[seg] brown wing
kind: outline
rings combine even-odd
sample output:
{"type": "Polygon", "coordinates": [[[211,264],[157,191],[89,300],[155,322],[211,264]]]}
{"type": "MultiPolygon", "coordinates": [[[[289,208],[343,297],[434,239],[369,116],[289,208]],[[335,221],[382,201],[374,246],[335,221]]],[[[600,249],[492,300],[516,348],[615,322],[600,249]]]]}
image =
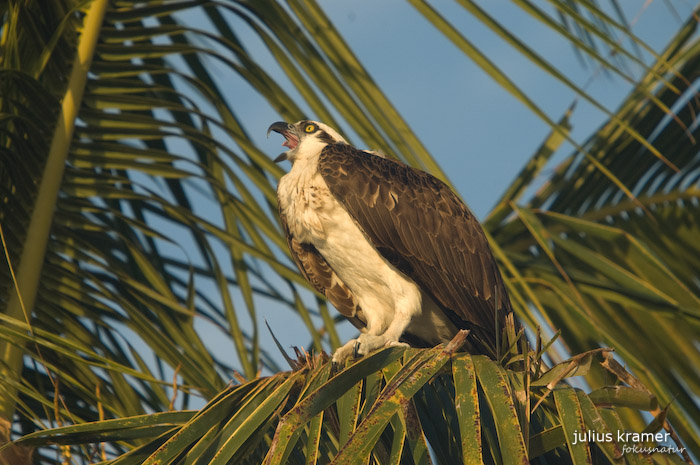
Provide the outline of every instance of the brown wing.
{"type": "Polygon", "coordinates": [[[495,328],[503,328],[505,314],[510,311],[510,303],[501,277],[486,238],[477,220],[462,201],[442,182],[430,175],[399,162],[358,150],[345,143],[326,146],[319,159],[319,170],[334,197],[341,202],[382,256],[413,280],[440,304],[453,321],[461,319],[464,323],[459,326],[474,329],[480,339],[491,347],[495,345],[495,328]],[[496,299],[502,311],[496,311],[496,299]]]}
{"type": "Polygon", "coordinates": [[[338,277],[326,261],[313,245],[300,242],[294,238],[288,226],[285,216],[280,212],[281,223],[286,236],[291,256],[304,277],[320,294],[324,295],[339,312],[350,320],[353,325],[359,329],[366,327],[366,320],[362,314],[362,310],[351,292],[338,277]]]}

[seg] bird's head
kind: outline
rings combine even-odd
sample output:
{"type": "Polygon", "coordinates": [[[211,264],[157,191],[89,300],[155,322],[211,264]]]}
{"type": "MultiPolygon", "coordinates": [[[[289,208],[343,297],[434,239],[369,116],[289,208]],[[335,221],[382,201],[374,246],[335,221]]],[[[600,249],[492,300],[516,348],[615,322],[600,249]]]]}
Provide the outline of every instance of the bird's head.
{"type": "Polygon", "coordinates": [[[274,161],[278,163],[285,160],[290,160],[293,164],[296,160],[313,156],[317,156],[324,147],[331,144],[346,143],[343,137],[330,127],[322,123],[308,120],[302,120],[291,125],[285,122],[277,122],[272,124],[268,129],[267,135],[272,131],[279,133],[285,137],[285,141],[282,145],[289,148],[289,150],[279,155],[274,161]]]}

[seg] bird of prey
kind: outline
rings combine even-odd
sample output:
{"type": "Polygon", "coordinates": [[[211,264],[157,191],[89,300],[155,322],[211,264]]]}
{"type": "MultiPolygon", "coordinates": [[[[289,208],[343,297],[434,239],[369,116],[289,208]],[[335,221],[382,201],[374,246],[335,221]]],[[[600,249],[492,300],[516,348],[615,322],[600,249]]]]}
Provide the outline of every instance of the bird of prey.
{"type": "Polygon", "coordinates": [[[429,174],[373,152],[358,149],[350,145],[333,129],[322,123],[303,119],[297,123],[275,122],[267,131],[280,133],[288,150],[276,158],[274,162],[291,161],[291,170],[280,179],[277,191],[279,213],[291,254],[304,277],[360,330],[360,335],[335,351],[332,361],[341,362],[352,356],[364,355],[380,347],[407,344],[418,347],[429,347],[451,340],[460,329],[470,330],[466,346],[470,352],[495,356],[497,341],[511,307],[503,281],[483,231],[471,211],[446,184],[429,174]]]}

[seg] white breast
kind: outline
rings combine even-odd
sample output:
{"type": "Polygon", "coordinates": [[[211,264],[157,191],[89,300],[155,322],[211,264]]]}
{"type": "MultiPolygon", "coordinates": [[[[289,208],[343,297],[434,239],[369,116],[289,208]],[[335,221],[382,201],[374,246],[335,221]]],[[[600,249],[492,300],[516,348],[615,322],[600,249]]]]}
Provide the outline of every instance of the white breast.
{"type": "Polygon", "coordinates": [[[433,301],[426,296],[415,283],[399,271],[378,253],[342,205],[333,197],[318,170],[316,160],[296,161],[289,173],[281,178],[278,189],[281,214],[285,216],[291,232],[299,241],[312,244],[325,259],[341,280],[353,293],[367,316],[368,330],[378,334],[383,333],[395,318],[407,319],[416,324],[408,326],[410,331],[434,343],[451,338],[456,330],[446,319],[433,301]]]}

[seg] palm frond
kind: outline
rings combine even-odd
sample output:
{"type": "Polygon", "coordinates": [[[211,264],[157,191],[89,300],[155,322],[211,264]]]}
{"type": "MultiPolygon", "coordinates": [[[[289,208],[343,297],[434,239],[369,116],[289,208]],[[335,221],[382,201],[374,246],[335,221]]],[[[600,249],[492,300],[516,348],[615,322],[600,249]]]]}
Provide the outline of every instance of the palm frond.
{"type": "Polygon", "coordinates": [[[546,322],[552,332],[560,330],[568,350],[575,352],[612,344],[631,369],[658,395],[662,403],[672,403],[669,417],[679,422],[678,430],[696,455],[700,449],[695,432],[700,424],[694,394],[700,384],[695,367],[700,359],[696,340],[700,326],[698,272],[694,241],[698,221],[696,123],[695,89],[682,76],[692,76],[697,55],[696,21],[689,21],[662,55],[669,68],[659,62],[656,66],[664,75],[649,72],[619,109],[615,118],[600,128],[582,147],[634,193],[632,198],[609,179],[583,152],[577,150],[564,160],[530,199],[517,199],[543,166],[543,154],[538,152],[485,223],[500,246],[512,272],[511,287],[525,322],[546,322]],[[622,121],[665,154],[666,161],[657,158],[628,131],[621,130],[614,121],[622,121]],[[677,112],[671,116],[653,102],[661,100],[677,112]],[[678,94],[665,85],[664,80],[685,91],[678,94]],[[653,91],[654,99],[645,96],[653,91]]]}
{"type": "MultiPolygon", "coordinates": [[[[339,338],[329,311],[294,269],[277,225],[274,184],[282,172],[256,145],[246,125],[230,79],[246,83],[260,101],[289,121],[302,118],[305,110],[393,156],[447,178],[318,5],[312,1],[272,2],[160,1],[7,1],[2,4],[0,92],[0,219],[6,241],[7,265],[0,267],[0,415],[19,435],[72,423],[83,440],[101,437],[125,464],[151,455],[176,460],[160,447],[198,416],[142,417],[143,413],[227,401],[188,432],[203,435],[189,450],[188,463],[211,460],[218,451],[211,442],[227,437],[220,457],[263,457],[266,441],[272,441],[276,414],[293,411],[293,404],[333,380],[327,367],[259,379],[260,371],[278,372],[274,358],[263,345],[258,325],[269,302],[303,322],[316,351],[339,345],[339,338]],[[248,50],[239,30],[242,24],[254,32],[281,68],[285,81],[248,50]],[[26,322],[10,272],[25,267],[17,286],[30,311],[26,322]],[[229,391],[221,393],[230,378],[245,382],[229,391]],[[44,183],[53,184],[54,195],[40,195],[44,183]],[[253,424],[234,412],[245,405],[253,424]],[[76,96],[74,109],[64,108],[76,96]],[[83,61],[75,52],[84,46],[83,61]]],[[[604,67],[632,82],[628,64],[645,74],[621,109],[612,112],[481,8],[469,1],[459,3],[542,71],[608,114],[611,121],[580,147],[570,137],[570,120],[552,118],[457,28],[420,1],[413,4],[472,59],[551,126],[552,134],[503,198],[487,225],[521,319],[534,327],[539,321],[562,330],[564,346],[553,344],[552,357],[612,344],[664,404],[679,395],[668,411],[682,438],[699,454],[692,435],[700,423],[693,410],[698,356],[695,341],[697,293],[695,246],[697,163],[692,77],[696,60],[695,21],[688,21],[665,52],[657,55],[626,27],[624,17],[584,0],[555,2],[555,13],[548,13],[527,2],[515,3],[604,67]],[[578,148],[533,197],[525,193],[556,148],[567,140],[578,148]],[[650,67],[639,53],[654,58],[650,67]]],[[[475,370],[454,368],[454,358],[416,351],[414,358],[346,379],[348,387],[334,414],[308,417],[308,424],[293,428],[291,445],[275,452],[277,458],[304,461],[359,453],[374,460],[429,462],[428,446],[418,425],[439,404],[445,416],[454,414],[454,382],[471,394],[472,410],[488,411],[482,435],[452,428],[424,431],[433,450],[442,457],[458,457],[466,437],[480,438],[487,463],[507,461],[494,447],[506,447],[512,458],[563,452],[565,422],[551,413],[548,429],[515,431],[529,416],[514,400],[516,415],[495,395],[514,378],[493,363],[474,360],[475,370]],[[455,374],[431,392],[433,382],[408,376],[412,369],[450,362],[455,374]],[[408,391],[385,389],[396,372],[418,400],[414,407],[394,411],[393,403],[408,391]],[[382,397],[382,427],[359,426],[382,397]]],[[[553,399],[576,419],[617,418],[595,414],[583,398],[566,390],[553,399]]],[[[620,413],[622,424],[642,426],[643,416],[620,413]]],[[[592,386],[604,376],[599,368],[587,375],[592,386]]],[[[467,424],[473,416],[456,416],[456,424],[467,424]]],[[[103,452],[88,448],[80,452],[86,457],[103,452]]],[[[586,459],[579,450],[570,452],[577,462],[586,459]]]]}
{"type": "MultiPolygon", "coordinates": [[[[624,429],[613,407],[620,406],[658,410],[656,399],[631,378],[633,386],[598,389],[589,395],[564,383],[563,378],[584,374],[590,367],[593,353],[584,354],[544,372],[537,373],[539,363],[535,352],[528,354],[527,370],[505,369],[487,357],[453,353],[460,343],[459,337],[446,346],[427,349],[388,348],[372,354],[336,373],[327,359],[310,357],[301,360],[296,370],[226,388],[199,412],[181,411],[80,424],[33,433],[22,438],[18,444],[39,445],[49,442],[73,446],[112,441],[134,445],[129,452],[101,463],[108,464],[143,464],[308,463],[432,463],[430,449],[439,463],[475,463],[500,464],[535,463],[637,463],[646,459],[623,448],[639,445],[631,434],[620,440],[616,431],[624,429]],[[611,437],[594,448],[577,436],[590,431],[611,437]]],[[[659,459],[673,456],[658,454],[659,459]]]]}

